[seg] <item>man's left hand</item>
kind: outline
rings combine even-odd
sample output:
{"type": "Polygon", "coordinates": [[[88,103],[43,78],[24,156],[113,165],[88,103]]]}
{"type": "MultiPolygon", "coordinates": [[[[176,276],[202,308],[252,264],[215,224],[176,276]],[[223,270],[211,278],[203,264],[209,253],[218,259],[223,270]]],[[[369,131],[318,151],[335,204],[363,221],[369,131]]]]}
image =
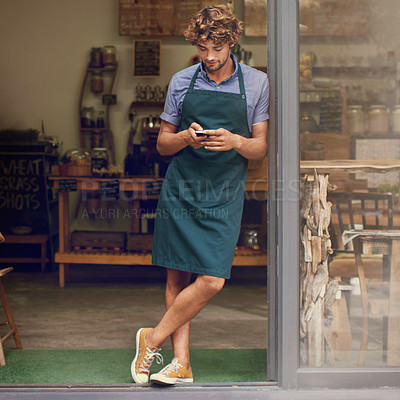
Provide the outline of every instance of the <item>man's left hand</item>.
{"type": "Polygon", "coordinates": [[[216,130],[206,130],[205,132],[208,136],[203,139],[201,143],[204,144],[204,148],[208,150],[215,151],[227,151],[235,148],[236,149],[240,147],[240,142],[241,136],[233,133],[223,128],[220,128],[216,130]]]}

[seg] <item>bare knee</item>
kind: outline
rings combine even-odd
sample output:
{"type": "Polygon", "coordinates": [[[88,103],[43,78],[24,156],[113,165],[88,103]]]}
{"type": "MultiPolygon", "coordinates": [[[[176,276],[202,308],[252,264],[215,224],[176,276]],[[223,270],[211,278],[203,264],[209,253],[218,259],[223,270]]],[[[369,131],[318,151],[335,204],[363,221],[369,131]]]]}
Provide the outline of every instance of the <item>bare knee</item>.
{"type": "Polygon", "coordinates": [[[190,283],[191,273],[183,271],[169,269],[167,272],[167,289],[169,292],[177,294],[185,288],[190,283]]]}
{"type": "Polygon", "coordinates": [[[221,291],[224,285],[225,281],[225,279],[223,278],[212,276],[203,275],[199,275],[196,280],[201,286],[202,284],[203,290],[204,290],[208,292],[210,296],[214,296],[215,295],[220,291],[221,291]]]}

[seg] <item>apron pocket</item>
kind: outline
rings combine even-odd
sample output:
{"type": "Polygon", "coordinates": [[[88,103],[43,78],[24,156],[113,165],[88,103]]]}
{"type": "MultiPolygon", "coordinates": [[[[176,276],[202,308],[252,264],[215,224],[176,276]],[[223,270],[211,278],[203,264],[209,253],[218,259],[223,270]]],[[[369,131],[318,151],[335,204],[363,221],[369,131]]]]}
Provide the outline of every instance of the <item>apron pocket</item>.
{"type": "Polygon", "coordinates": [[[180,157],[172,162],[169,167],[167,176],[168,192],[172,195],[180,200],[187,201],[198,207],[217,207],[233,201],[239,197],[243,198],[243,185],[240,171],[236,168],[230,165],[213,162],[206,160],[182,157],[180,157]]]}

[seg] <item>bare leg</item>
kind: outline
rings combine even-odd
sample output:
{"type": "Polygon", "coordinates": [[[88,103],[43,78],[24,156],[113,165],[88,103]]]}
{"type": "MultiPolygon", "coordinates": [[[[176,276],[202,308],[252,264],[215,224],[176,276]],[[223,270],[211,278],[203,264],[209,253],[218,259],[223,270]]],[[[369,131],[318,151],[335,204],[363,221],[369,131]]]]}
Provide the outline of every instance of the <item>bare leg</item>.
{"type": "MultiPolygon", "coordinates": [[[[212,276],[198,275],[197,279],[178,294],[173,302],[166,312],[157,326],[153,329],[149,331],[146,337],[146,343],[152,347],[160,347],[168,337],[190,321],[195,316],[199,313],[209,300],[223,288],[226,279],[212,276]]],[[[178,336],[182,334],[188,327],[183,329],[178,336]]],[[[182,343],[179,345],[183,348],[182,343]]]]}
{"type": "MultiPolygon", "coordinates": [[[[165,297],[167,310],[171,307],[179,293],[189,285],[191,276],[191,273],[187,272],[169,269],[167,271],[167,280],[165,297]]],[[[178,358],[185,368],[190,371],[189,342],[189,334],[190,322],[187,322],[174,332],[171,335],[171,340],[173,349],[174,357],[178,358]]]]}

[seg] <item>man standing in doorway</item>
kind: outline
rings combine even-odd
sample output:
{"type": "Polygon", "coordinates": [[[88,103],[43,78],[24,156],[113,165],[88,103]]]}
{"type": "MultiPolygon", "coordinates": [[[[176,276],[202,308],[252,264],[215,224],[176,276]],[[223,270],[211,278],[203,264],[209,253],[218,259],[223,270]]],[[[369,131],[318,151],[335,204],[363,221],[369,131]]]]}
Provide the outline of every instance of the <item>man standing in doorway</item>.
{"type": "Polygon", "coordinates": [[[191,319],[197,315],[212,297],[224,287],[225,279],[229,279],[241,222],[248,160],[262,159],[267,153],[267,140],[269,88],[267,75],[246,65],[239,64],[230,51],[238,42],[244,25],[224,6],[209,6],[200,11],[192,20],[184,34],[187,41],[196,46],[201,60],[200,65],[194,65],[175,74],[170,83],[164,109],[157,145],[160,155],[174,155],[168,168],[159,198],[153,246],[153,264],[167,268],[166,299],[166,312],[160,322],[153,328],[142,328],[136,334],[136,353],[131,367],[132,377],[136,383],[148,383],[150,368],[154,358],[161,359],[160,347],[167,338],[171,337],[174,359],[158,373],[151,375],[150,382],[161,384],[174,384],[180,382],[193,382],[189,353],[189,327],[191,319]],[[192,281],[192,274],[197,274],[196,278],[192,281]]]}

